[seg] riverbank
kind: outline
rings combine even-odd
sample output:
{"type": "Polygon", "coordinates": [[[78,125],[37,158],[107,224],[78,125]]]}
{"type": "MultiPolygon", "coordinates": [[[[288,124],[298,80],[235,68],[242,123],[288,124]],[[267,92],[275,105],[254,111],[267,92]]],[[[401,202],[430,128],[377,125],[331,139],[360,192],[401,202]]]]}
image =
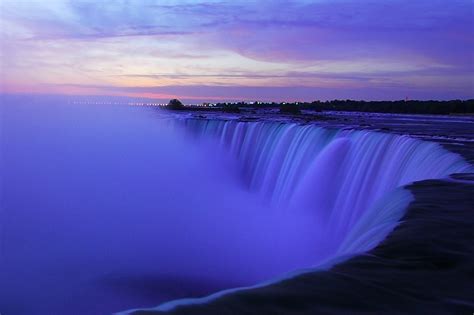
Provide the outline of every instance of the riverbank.
{"type": "Polygon", "coordinates": [[[474,251],[474,216],[472,212],[474,204],[474,175],[453,175],[450,180],[427,180],[407,186],[415,197],[400,225],[377,248],[365,254],[355,257],[327,271],[313,272],[257,289],[245,290],[223,296],[209,303],[192,305],[184,305],[167,312],[148,310],[137,311],[129,313],[134,315],[157,314],[293,314],[325,314],[372,313],[395,314],[421,313],[438,314],[470,314],[474,308],[473,289],[474,251]]]}

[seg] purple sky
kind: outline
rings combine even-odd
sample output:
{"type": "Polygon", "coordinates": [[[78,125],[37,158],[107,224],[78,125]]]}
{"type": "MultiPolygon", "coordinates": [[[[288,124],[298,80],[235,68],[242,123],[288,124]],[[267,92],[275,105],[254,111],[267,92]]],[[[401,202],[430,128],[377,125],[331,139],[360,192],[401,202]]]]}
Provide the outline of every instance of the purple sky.
{"type": "Polygon", "coordinates": [[[3,0],[0,5],[0,49],[1,65],[0,90],[5,93],[50,93],[93,95],[124,95],[162,98],[178,97],[186,101],[241,100],[307,100],[344,98],[363,99],[431,99],[474,98],[474,2],[470,0],[404,0],[230,1],[131,1],[3,0]]]}

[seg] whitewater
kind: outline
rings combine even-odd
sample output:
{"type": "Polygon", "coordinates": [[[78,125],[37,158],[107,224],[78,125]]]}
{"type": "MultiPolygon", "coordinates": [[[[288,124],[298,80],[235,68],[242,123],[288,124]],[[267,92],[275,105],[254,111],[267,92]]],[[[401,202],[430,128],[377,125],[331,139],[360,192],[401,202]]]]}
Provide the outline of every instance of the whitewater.
{"type": "Polygon", "coordinates": [[[195,119],[171,116],[150,108],[25,103],[21,104],[1,104],[1,212],[0,311],[15,314],[64,314],[71,313],[104,314],[140,307],[151,307],[170,300],[201,296],[227,289],[258,284],[374,248],[396,227],[413,197],[402,187],[412,182],[430,178],[444,178],[450,174],[472,171],[472,167],[458,155],[447,151],[437,144],[402,136],[375,132],[323,128],[310,124],[195,119]]]}

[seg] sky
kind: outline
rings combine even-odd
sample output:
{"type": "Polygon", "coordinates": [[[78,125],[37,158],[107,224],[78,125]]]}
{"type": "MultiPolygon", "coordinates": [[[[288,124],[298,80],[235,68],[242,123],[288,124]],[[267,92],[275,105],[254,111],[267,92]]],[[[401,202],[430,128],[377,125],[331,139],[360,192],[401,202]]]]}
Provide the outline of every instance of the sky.
{"type": "Polygon", "coordinates": [[[391,100],[396,99],[474,99],[474,0],[336,0],[240,1],[198,0],[194,1],[110,0],[0,0],[0,92],[85,95],[117,95],[155,98],[164,100],[176,97],[188,102],[244,100],[281,101],[305,101],[337,99],[391,100]]]}

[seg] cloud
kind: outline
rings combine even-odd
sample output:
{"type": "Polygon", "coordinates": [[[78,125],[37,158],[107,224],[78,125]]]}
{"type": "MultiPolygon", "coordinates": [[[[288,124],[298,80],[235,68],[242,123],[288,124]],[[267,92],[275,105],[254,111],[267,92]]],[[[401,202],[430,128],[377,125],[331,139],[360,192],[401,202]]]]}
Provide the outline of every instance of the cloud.
{"type": "Polygon", "coordinates": [[[176,1],[166,0],[155,2],[140,0],[69,1],[65,0],[40,1],[36,0],[23,1],[3,0],[0,15],[1,58],[8,61],[2,65],[2,80],[40,84],[91,84],[126,87],[159,85],[164,86],[221,86],[220,91],[234,92],[226,86],[253,86],[259,89],[267,86],[290,87],[300,86],[329,89],[377,88],[408,86],[423,88],[432,93],[441,88],[450,93],[458,86],[459,95],[472,95],[474,68],[473,53],[474,49],[473,4],[471,0],[396,0],[378,1],[372,0],[258,1],[176,1]]]}
{"type": "Polygon", "coordinates": [[[214,45],[236,51],[245,56],[261,60],[270,60],[284,62],[310,62],[318,60],[378,57],[382,56],[391,57],[409,58],[414,55],[421,55],[445,62],[466,64],[473,55],[469,53],[474,47],[474,29],[472,23],[473,3],[468,1],[418,1],[397,0],[393,1],[349,1],[321,2],[302,4],[291,2],[285,5],[261,5],[254,10],[254,14],[241,17],[237,20],[220,26],[219,30],[209,35],[214,45]]]}
{"type": "Polygon", "coordinates": [[[440,99],[469,98],[470,94],[455,87],[451,87],[447,89],[427,89],[399,82],[395,84],[385,84],[357,87],[331,87],[289,86],[236,86],[214,85],[196,85],[186,86],[182,85],[154,86],[121,87],[113,86],[79,85],[64,85],[63,88],[73,88],[77,91],[84,89],[105,95],[115,95],[144,96],[163,100],[177,97],[187,102],[218,101],[233,101],[244,100],[253,101],[257,100],[266,101],[305,101],[339,99],[389,100],[395,99],[399,100],[408,97],[412,99],[440,99]]]}

